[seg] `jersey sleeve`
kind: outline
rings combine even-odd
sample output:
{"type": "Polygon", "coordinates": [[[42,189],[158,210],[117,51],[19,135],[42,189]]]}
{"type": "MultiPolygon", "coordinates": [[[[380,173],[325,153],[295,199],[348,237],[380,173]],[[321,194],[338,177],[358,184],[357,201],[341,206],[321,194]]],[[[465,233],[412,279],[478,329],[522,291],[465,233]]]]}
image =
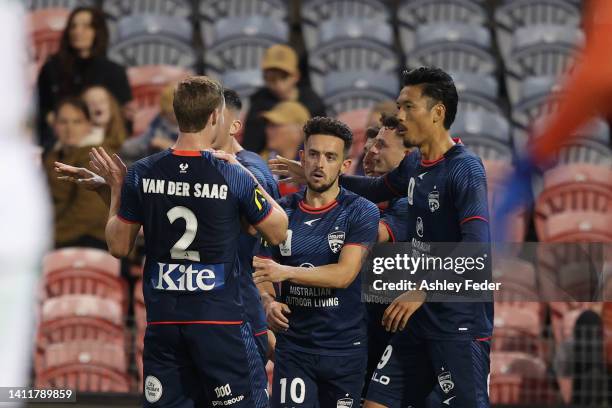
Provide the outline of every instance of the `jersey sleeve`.
{"type": "Polygon", "coordinates": [[[359,199],[350,205],[353,207],[350,216],[350,221],[346,239],[345,240],[345,245],[358,245],[365,246],[377,242],[378,229],[378,225],[380,217],[378,208],[371,202],[364,199],[359,199]]]}
{"type": "Polygon", "coordinates": [[[246,220],[252,225],[256,225],[263,221],[272,211],[272,206],[264,196],[259,186],[245,170],[238,166],[228,164],[225,168],[225,175],[226,181],[230,190],[236,197],[238,201],[241,214],[245,216],[246,220]]]}
{"type": "Polygon", "coordinates": [[[458,221],[461,226],[471,221],[477,220],[488,229],[488,222],[489,218],[486,175],[482,164],[478,158],[471,158],[457,163],[451,170],[451,176],[450,178],[454,204],[458,215],[458,221]]]}
{"type": "Polygon", "coordinates": [[[409,210],[408,209],[408,200],[405,196],[404,198],[397,200],[382,213],[380,222],[384,224],[388,231],[391,238],[391,242],[404,242],[408,239],[407,227],[409,210]]]}
{"type": "Polygon", "coordinates": [[[142,179],[138,171],[138,165],[134,165],[129,168],[123,183],[121,194],[121,201],[118,216],[125,221],[129,223],[143,223],[143,216],[142,195],[140,187],[142,179]]]}

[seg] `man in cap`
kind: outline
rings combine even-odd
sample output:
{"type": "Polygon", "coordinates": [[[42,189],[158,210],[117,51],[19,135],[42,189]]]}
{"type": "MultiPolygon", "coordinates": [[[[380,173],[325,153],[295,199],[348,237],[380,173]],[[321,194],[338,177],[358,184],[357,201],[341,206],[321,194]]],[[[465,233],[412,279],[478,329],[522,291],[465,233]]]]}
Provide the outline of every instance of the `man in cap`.
{"type": "Polygon", "coordinates": [[[322,100],[310,87],[303,84],[299,84],[301,76],[298,66],[298,57],[295,51],[287,45],[277,44],[267,49],[263,57],[261,65],[265,85],[254,93],[250,99],[250,108],[245,123],[245,129],[243,137],[243,145],[245,149],[260,153],[266,146],[266,123],[261,116],[262,112],[268,111],[281,102],[292,101],[301,103],[307,110],[310,117],[326,115],[325,108],[322,100]]]}

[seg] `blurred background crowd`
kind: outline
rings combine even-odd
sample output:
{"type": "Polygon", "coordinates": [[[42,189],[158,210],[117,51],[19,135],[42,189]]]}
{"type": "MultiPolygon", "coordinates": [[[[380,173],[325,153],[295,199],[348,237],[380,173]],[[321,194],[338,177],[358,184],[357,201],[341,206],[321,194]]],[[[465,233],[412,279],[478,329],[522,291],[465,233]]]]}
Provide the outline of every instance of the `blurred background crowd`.
{"type": "MultiPolygon", "coordinates": [[[[44,277],[39,298],[40,317],[32,381],[41,388],[69,384],[85,392],[139,393],[142,338],[146,322],[141,288],[141,249],[120,263],[105,252],[104,229],[108,211],[95,193],[57,179],[53,169],[55,161],[88,168],[90,147],[99,146],[118,154],[128,163],[172,146],[179,132],[172,108],[173,88],[178,80],[192,74],[210,74],[243,98],[241,145],[269,160],[277,155],[296,160],[303,141],[302,126],[311,117],[329,115],[344,121],[354,130],[352,174],[382,175],[397,166],[407,150],[394,132],[378,132],[381,127],[392,128],[401,70],[431,64],[452,74],[459,93],[459,111],[451,132],[482,158],[488,175],[490,206],[495,203],[499,183],[513,167],[513,157],[530,143],[531,129],[541,124],[563,96],[560,85],[578,56],[576,52],[585,42],[581,14],[585,4],[577,0],[53,0],[27,0],[29,42],[27,71],[36,112],[35,135],[53,204],[54,249],[44,260],[44,277]]],[[[604,334],[610,314],[604,302],[592,302],[570,291],[566,300],[557,302],[532,302],[497,299],[492,361],[491,401],[498,404],[577,404],[581,406],[607,406],[611,387],[608,370],[612,362],[604,334]]],[[[604,243],[612,241],[612,159],[608,118],[598,118],[578,131],[581,137],[565,144],[553,162],[533,183],[534,205],[516,212],[511,223],[509,242],[587,242],[604,243]]],[[[537,300],[544,272],[557,284],[565,285],[563,267],[550,268],[516,257],[502,278],[519,293],[530,293],[537,300]]],[[[301,186],[280,182],[281,195],[297,191],[301,186]]],[[[568,254],[559,255],[566,266],[574,262],[568,254]]]]}

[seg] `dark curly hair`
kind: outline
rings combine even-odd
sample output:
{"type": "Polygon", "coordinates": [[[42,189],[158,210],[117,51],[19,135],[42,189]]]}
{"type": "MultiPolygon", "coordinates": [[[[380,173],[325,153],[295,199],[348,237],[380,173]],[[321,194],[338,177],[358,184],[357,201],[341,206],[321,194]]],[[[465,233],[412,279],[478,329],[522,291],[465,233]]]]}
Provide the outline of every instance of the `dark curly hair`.
{"type": "Polygon", "coordinates": [[[380,127],[376,126],[372,126],[374,127],[367,127],[365,135],[366,135],[366,139],[375,139],[378,134],[380,130],[380,127]]]}
{"type": "Polygon", "coordinates": [[[383,113],[381,116],[380,121],[381,125],[386,128],[393,129],[397,129],[400,124],[399,119],[394,115],[388,115],[383,113]]]}
{"type": "MultiPolygon", "coordinates": [[[[422,95],[426,96],[437,103],[442,103],[445,107],[444,127],[448,130],[454,121],[456,115],[458,102],[458,94],[453,80],[451,76],[440,68],[434,67],[420,67],[409,71],[405,70],[402,74],[402,86],[423,85],[422,95]]],[[[429,108],[433,107],[432,103],[429,108]]]]}
{"type": "Polygon", "coordinates": [[[305,141],[312,135],[318,134],[336,136],[344,141],[344,155],[347,156],[351,146],[353,137],[351,129],[344,123],[336,119],[328,117],[313,117],[304,125],[303,130],[305,141]]]}

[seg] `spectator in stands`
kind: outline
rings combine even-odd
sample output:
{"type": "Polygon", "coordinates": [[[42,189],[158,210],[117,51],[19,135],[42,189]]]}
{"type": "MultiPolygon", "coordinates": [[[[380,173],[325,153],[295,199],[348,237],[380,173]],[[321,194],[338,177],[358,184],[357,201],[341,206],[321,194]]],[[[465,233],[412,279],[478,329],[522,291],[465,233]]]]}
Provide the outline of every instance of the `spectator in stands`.
{"type": "Polygon", "coordinates": [[[108,211],[105,205],[95,192],[84,189],[73,183],[68,183],[58,180],[57,175],[54,170],[54,164],[59,161],[77,167],[89,167],[89,151],[92,145],[91,130],[92,126],[87,106],[81,99],[69,98],[60,102],[55,111],[54,129],[57,140],[55,145],[45,158],[44,165],[47,174],[54,210],[55,247],[81,246],[107,249],[105,241],[105,227],[108,211]]]}
{"type": "MultiPolygon", "coordinates": [[[[289,102],[280,102],[272,109],[261,114],[265,122],[266,142],[266,151],[263,155],[265,160],[275,157],[278,155],[286,158],[299,160],[299,151],[302,147],[304,138],[303,131],[304,124],[310,119],[310,115],[308,111],[303,105],[298,102],[289,102]]],[[[299,186],[287,183],[280,183],[279,188],[280,194],[283,196],[299,190],[299,186]]]]}
{"type": "Polygon", "coordinates": [[[174,90],[175,84],[170,84],[162,90],[160,97],[160,112],[153,120],[146,131],[140,136],[130,139],[125,142],[121,151],[121,156],[127,163],[131,163],[154,153],[167,149],[173,145],[178,137],[178,125],[174,113],[173,106],[174,90]]]}
{"type": "Polygon", "coordinates": [[[308,111],[311,117],[326,115],[325,108],[322,100],[310,87],[303,85],[298,85],[300,78],[300,72],[298,66],[298,58],[296,53],[290,46],[277,44],[267,49],[264,55],[261,66],[265,82],[265,86],[254,93],[250,99],[250,109],[246,117],[243,144],[246,149],[260,153],[265,148],[266,139],[265,123],[262,119],[260,114],[271,109],[280,102],[295,101],[300,102],[308,111]]]}
{"type": "Polygon", "coordinates": [[[104,85],[118,101],[123,110],[124,116],[131,119],[127,103],[132,99],[131,92],[125,68],[109,60],[106,56],[108,41],[108,31],[103,13],[96,8],[80,7],[73,10],[68,18],[67,25],[62,35],[58,52],[49,58],[40,71],[37,82],[38,98],[38,131],[39,141],[44,148],[48,149],[54,144],[52,127],[53,115],[53,109],[61,99],[71,96],[78,96],[89,85],[104,85]]]}
{"type": "Polygon", "coordinates": [[[105,87],[98,85],[89,86],[83,93],[82,98],[87,105],[92,122],[92,133],[97,134],[101,140],[99,144],[112,151],[118,151],[125,140],[127,136],[127,132],[123,116],[121,110],[117,101],[114,97],[105,87]]]}

